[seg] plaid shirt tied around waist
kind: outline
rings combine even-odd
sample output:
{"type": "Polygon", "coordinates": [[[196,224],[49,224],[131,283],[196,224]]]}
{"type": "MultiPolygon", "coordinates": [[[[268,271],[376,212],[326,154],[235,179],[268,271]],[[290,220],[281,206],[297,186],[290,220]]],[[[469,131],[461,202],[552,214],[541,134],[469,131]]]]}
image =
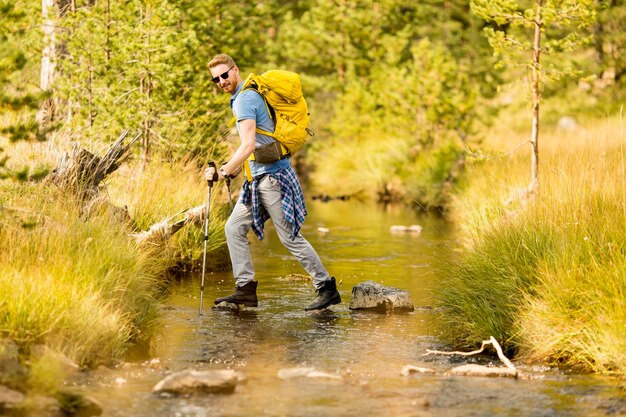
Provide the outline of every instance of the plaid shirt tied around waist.
{"type": "MultiPolygon", "coordinates": [[[[307,214],[302,189],[296,174],[292,167],[289,166],[274,173],[266,174],[277,180],[280,188],[282,203],[282,210],[286,220],[291,226],[291,239],[294,241],[299,232],[307,214]]],[[[264,224],[270,217],[265,208],[260,204],[259,195],[259,183],[264,176],[260,176],[244,183],[242,193],[240,199],[241,203],[252,206],[253,221],[252,228],[259,240],[263,240],[264,236],[264,224]]]]}

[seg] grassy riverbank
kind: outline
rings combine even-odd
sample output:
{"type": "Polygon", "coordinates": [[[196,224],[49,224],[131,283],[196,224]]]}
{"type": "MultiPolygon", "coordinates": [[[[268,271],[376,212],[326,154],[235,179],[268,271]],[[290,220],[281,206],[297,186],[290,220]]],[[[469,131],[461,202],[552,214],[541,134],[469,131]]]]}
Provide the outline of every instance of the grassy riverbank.
{"type": "Polygon", "coordinates": [[[521,191],[530,181],[530,157],[526,147],[508,155],[503,154],[528,138],[493,132],[489,143],[494,151],[468,165],[467,184],[456,199],[452,212],[460,228],[459,238],[465,243],[460,247],[457,260],[444,269],[440,294],[444,311],[442,316],[444,332],[450,340],[472,348],[492,335],[522,358],[554,364],[563,364],[607,374],[626,375],[626,223],[626,141],[624,129],[619,120],[605,120],[568,133],[546,133],[541,138],[540,193],[535,197],[527,196],[521,191]]]}
{"type": "MultiPolygon", "coordinates": [[[[158,301],[167,289],[168,271],[173,267],[190,267],[202,254],[202,225],[188,225],[166,243],[138,246],[132,234],[185,209],[204,204],[206,197],[206,185],[199,170],[191,164],[153,165],[144,169],[131,165],[113,174],[109,182],[108,193],[112,203],[122,206],[127,204],[133,223],[125,224],[114,218],[107,209],[97,210],[86,217],[72,198],[55,187],[38,182],[21,182],[8,179],[0,180],[0,271],[0,320],[1,338],[13,340],[20,349],[22,362],[33,364],[27,380],[2,382],[24,387],[54,391],[63,381],[59,366],[50,366],[50,358],[44,359],[45,366],[38,366],[30,355],[33,346],[45,344],[49,352],[60,353],[82,366],[112,363],[121,358],[135,342],[148,343],[158,329],[158,301]],[[50,386],[55,379],[58,386],[50,386]]],[[[50,143],[29,145],[21,143],[10,147],[9,165],[20,166],[33,161],[54,166],[50,143]]],[[[209,258],[223,264],[223,202],[217,192],[213,205],[210,234],[209,258]]]]}

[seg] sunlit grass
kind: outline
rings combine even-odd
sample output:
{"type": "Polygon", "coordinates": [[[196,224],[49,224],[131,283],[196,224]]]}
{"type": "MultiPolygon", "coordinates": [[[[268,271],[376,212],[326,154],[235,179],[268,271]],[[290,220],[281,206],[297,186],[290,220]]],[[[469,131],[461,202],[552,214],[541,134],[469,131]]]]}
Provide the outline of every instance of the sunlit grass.
{"type": "MultiPolygon", "coordinates": [[[[194,163],[154,163],[142,168],[139,164],[133,164],[123,167],[109,180],[109,194],[113,203],[119,206],[126,206],[137,230],[144,231],[154,224],[165,220],[172,222],[184,218],[186,210],[198,206],[206,206],[208,194],[208,186],[199,167],[194,163]]],[[[220,181],[212,184],[209,226],[209,237],[207,248],[209,254],[208,265],[221,266],[228,264],[227,255],[224,251],[225,247],[224,223],[227,218],[228,203],[225,183],[220,181]]],[[[187,225],[177,232],[163,249],[168,251],[167,259],[171,265],[189,269],[201,258],[203,250],[202,239],[204,231],[204,222],[187,225]]],[[[231,184],[231,190],[236,193],[237,185],[231,184]]]]}
{"type": "Polygon", "coordinates": [[[2,334],[25,347],[35,344],[44,344],[82,364],[107,362],[120,357],[133,339],[149,337],[156,321],[156,298],[163,288],[147,271],[148,258],[135,250],[126,230],[111,224],[107,217],[81,218],[77,209],[58,199],[53,190],[43,191],[39,186],[23,185],[19,196],[4,202],[0,239],[4,243],[0,257],[3,273],[0,277],[2,334]]]}
{"type": "MultiPolygon", "coordinates": [[[[525,152],[483,160],[469,167],[467,186],[455,204],[455,219],[462,226],[459,238],[463,242],[458,259],[445,273],[445,283],[441,286],[444,332],[452,339],[456,339],[467,345],[474,345],[492,335],[505,342],[507,347],[530,359],[578,366],[599,372],[626,374],[626,256],[626,201],[623,130],[618,122],[606,121],[573,134],[551,133],[543,136],[541,152],[540,193],[536,198],[528,197],[521,191],[530,181],[530,158],[525,152]]],[[[494,148],[511,149],[520,137],[494,144],[494,148]]]]}
{"type": "MultiPolygon", "coordinates": [[[[112,215],[106,204],[92,208],[88,216],[71,195],[66,194],[53,185],[32,181],[0,180],[0,336],[15,341],[31,367],[28,383],[35,390],[52,392],[63,380],[63,369],[53,355],[29,358],[32,346],[45,345],[51,352],[62,354],[81,365],[109,364],[122,358],[133,343],[148,343],[158,330],[159,318],[158,311],[159,299],[166,293],[172,267],[189,268],[198,264],[202,254],[203,221],[186,225],[169,240],[138,246],[134,233],[146,230],[153,224],[179,213],[172,220],[181,219],[180,211],[206,204],[207,186],[200,169],[194,163],[163,164],[155,163],[145,167],[131,162],[109,177],[102,192],[113,205],[128,207],[132,222],[124,223],[112,215]]],[[[9,169],[38,163],[49,170],[55,167],[59,142],[19,143],[7,146],[9,169]]],[[[223,228],[228,204],[220,182],[213,189],[208,253],[211,267],[225,264],[223,228]]]]}

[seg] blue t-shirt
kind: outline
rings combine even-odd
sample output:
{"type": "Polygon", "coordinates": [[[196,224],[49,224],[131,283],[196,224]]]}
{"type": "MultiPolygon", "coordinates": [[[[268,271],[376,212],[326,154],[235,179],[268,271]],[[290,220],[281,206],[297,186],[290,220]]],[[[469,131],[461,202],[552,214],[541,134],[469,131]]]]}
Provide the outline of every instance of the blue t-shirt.
{"type": "MultiPolygon", "coordinates": [[[[255,119],[257,128],[265,131],[274,132],[275,125],[269,114],[265,103],[262,97],[257,91],[250,89],[241,92],[242,82],[238,87],[235,93],[231,98],[230,105],[237,122],[237,128],[239,132],[239,124],[240,120],[255,119]]],[[[264,174],[277,172],[279,170],[290,165],[290,159],[286,158],[271,164],[262,164],[255,161],[249,161],[252,177],[256,177],[264,174]]],[[[257,132],[256,134],[255,149],[275,141],[275,139],[257,132]]]]}

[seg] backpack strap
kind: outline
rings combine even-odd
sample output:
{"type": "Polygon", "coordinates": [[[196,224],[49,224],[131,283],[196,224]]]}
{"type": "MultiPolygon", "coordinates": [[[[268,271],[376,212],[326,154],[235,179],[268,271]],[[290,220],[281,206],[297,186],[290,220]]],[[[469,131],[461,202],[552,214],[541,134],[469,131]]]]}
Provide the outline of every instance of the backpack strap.
{"type": "MultiPolygon", "coordinates": [[[[244,160],[243,169],[245,178],[250,182],[252,181],[252,176],[250,167],[249,162],[247,159],[245,162],[244,160]]],[[[253,155],[252,153],[251,157],[253,155]]]]}

